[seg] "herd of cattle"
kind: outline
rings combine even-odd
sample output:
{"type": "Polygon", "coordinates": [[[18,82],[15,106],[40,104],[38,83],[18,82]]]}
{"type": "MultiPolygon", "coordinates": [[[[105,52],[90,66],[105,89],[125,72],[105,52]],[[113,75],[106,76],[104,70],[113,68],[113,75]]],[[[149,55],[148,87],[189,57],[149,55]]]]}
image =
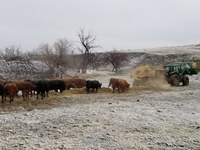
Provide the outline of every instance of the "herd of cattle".
{"type": "MultiPolygon", "coordinates": [[[[87,94],[88,93],[89,93],[91,88],[93,90],[90,92],[97,92],[99,88],[100,89],[101,89],[102,83],[96,80],[87,80],[80,78],[69,78],[67,79],[61,79],[41,80],[32,80],[14,81],[10,81],[0,80],[0,94],[2,97],[2,102],[3,104],[6,100],[7,95],[12,103],[12,100],[13,102],[15,95],[17,98],[18,94],[16,94],[20,91],[22,92],[22,96],[24,100],[29,98],[29,96],[36,92],[37,96],[37,100],[41,95],[42,100],[45,96],[49,97],[48,96],[49,91],[53,90],[53,91],[62,93],[65,90],[69,90],[72,88],[81,88],[86,87],[87,94]]],[[[118,93],[123,92],[127,89],[128,89],[130,85],[126,80],[122,79],[110,78],[109,84],[108,87],[112,87],[114,94],[115,89],[118,89],[118,93]]]]}

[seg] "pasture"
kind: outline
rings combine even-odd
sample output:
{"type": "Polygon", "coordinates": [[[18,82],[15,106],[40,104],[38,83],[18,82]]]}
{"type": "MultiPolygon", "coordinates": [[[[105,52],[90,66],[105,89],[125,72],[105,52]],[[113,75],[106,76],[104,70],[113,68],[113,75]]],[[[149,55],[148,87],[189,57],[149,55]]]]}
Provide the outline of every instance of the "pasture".
{"type": "MultiPolygon", "coordinates": [[[[8,100],[5,104],[0,104],[0,120],[1,124],[0,129],[0,147],[3,149],[76,149],[163,149],[199,149],[200,145],[199,135],[200,123],[199,115],[200,117],[199,89],[200,83],[193,79],[188,87],[172,87],[165,89],[156,89],[152,87],[132,87],[124,93],[112,93],[112,88],[107,88],[108,84],[108,76],[102,77],[98,76],[93,79],[99,79],[103,84],[103,88],[96,93],[87,93],[85,88],[65,90],[62,94],[51,91],[48,98],[38,99],[34,96],[27,100],[23,100],[22,97],[16,98],[11,104],[8,100]]],[[[124,78],[129,76],[122,76],[124,78]]]]}

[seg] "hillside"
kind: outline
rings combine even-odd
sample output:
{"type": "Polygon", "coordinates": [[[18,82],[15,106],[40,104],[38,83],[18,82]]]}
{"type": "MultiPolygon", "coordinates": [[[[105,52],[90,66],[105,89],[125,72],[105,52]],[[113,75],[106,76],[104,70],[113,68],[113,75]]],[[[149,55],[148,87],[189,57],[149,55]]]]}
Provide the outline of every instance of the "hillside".
{"type": "MultiPolygon", "coordinates": [[[[200,149],[200,116],[199,90],[200,84],[200,74],[189,76],[191,83],[187,86],[170,87],[169,85],[164,88],[159,87],[156,81],[153,86],[146,87],[142,86],[132,86],[133,81],[128,70],[132,71],[133,67],[139,64],[144,63],[161,64],[170,61],[180,61],[184,59],[189,59],[197,55],[185,53],[160,54],[160,51],[154,52],[151,51],[145,52],[128,51],[131,62],[127,66],[123,68],[123,73],[117,75],[113,73],[109,67],[98,70],[88,70],[87,74],[82,75],[89,79],[99,80],[102,84],[102,88],[96,93],[87,93],[85,88],[66,90],[62,93],[58,93],[50,91],[49,96],[42,99],[37,99],[35,94],[28,100],[22,100],[23,97],[15,98],[13,102],[0,103],[0,120],[1,124],[0,129],[0,149],[7,149],[11,150],[22,149],[71,149],[75,150],[88,149],[103,149],[107,150],[114,149],[170,149],[175,149],[179,150],[188,149],[200,149]],[[107,87],[111,77],[121,78],[125,79],[131,84],[131,88],[124,93],[112,93],[112,89],[107,87]]],[[[38,62],[27,62],[21,71],[26,75],[25,70],[29,72],[36,71],[36,75],[42,72],[46,67],[38,62]]],[[[18,64],[15,70],[22,66],[19,62],[2,62],[8,65],[18,64]]],[[[7,69],[7,71],[11,70],[9,66],[3,66],[1,72],[7,69]]]]}
{"type": "MultiPolygon", "coordinates": [[[[150,64],[158,66],[161,65],[168,63],[185,61],[187,60],[191,60],[195,58],[200,58],[200,45],[187,45],[187,46],[165,47],[149,49],[127,50],[122,50],[119,52],[127,53],[130,61],[127,65],[120,69],[125,70],[129,69],[131,70],[135,67],[141,64],[150,64]]],[[[30,61],[22,61],[16,60],[10,61],[0,60],[0,77],[3,79],[7,79],[11,80],[20,79],[40,78],[45,76],[48,75],[48,70],[46,65],[38,60],[36,61],[28,60],[30,61]]],[[[78,75],[78,72],[74,72],[74,73],[68,70],[66,70],[65,75],[71,74],[74,75],[78,75]]],[[[103,67],[104,69],[111,70],[112,66],[110,64],[106,64],[108,65],[103,67]]],[[[105,53],[97,53],[97,55],[101,55],[106,53],[108,52],[103,52],[105,53]]]]}

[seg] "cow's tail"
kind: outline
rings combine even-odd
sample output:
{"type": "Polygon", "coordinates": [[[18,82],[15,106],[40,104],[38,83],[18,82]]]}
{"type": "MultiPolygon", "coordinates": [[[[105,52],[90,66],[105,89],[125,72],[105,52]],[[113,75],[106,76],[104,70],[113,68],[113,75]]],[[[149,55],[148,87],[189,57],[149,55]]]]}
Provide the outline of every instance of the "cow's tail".
{"type": "Polygon", "coordinates": [[[111,85],[111,82],[109,82],[108,89],[111,85]]]}

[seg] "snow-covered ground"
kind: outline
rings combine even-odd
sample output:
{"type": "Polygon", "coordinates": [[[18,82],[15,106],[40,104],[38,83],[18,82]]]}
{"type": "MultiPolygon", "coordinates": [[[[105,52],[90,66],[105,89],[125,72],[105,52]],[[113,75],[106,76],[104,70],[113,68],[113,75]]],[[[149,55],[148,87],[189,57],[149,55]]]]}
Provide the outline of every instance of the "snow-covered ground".
{"type": "MultiPolygon", "coordinates": [[[[87,94],[72,94],[66,91],[62,94],[53,94],[43,100],[33,97],[29,100],[23,101],[19,98],[12,103],[0,104],[0,149],[16,150],[17,149],[67,149],[76,150],[105,149],[109,150],[114,149],[123,149],[127,150],[132,149],[173,149],[184,150],[193,149],[197,150],[200,149],[200,100],[199,96],[200,90],[200,74],[191,76],[189,86],[171,87],[167,90],[155,89],[142,90],[138,91],[131,90],[125,93],[118,94],[103,92],[87,94]]],[[[121,75],[114,75],[110,70],[94,71],[90,71],[84,76],[88,79],[96,79],[103,83],[103,87],[107,87],[110,77],[124,78],[131,84],[133,79],[129,77],[131,70],[121,75]]]]}

